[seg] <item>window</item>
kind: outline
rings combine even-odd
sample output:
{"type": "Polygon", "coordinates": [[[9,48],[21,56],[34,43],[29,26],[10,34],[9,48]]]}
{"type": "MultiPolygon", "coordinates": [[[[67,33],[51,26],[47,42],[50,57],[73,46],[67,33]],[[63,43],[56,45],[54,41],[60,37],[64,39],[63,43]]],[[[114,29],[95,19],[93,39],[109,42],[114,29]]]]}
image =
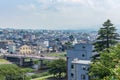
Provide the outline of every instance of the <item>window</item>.
{"type": "Polygon", "coordinates": [[[85,54],[82,54],[82,57],[85,57],[85,54]]]}
{"type": "Polygon", "coordinates": [[[87,71],[89,71],[89,68],[87,68],[87,71]]]}
{"type": "Polygon", "coordinates": [[[73,63],[71,66],[71,69],[75,68],[74,67],[73,63]]]}
{"type": "Polygon", "coordinates": [[[85,46],[82,46],[83,49],[85,49],[85,46]]]}
{"type": "Polygon", "coordinates": [[[75,74],[71,73],[71,77],[74,77],[74,75],[75,74]]]}
{"type": "Polygon", "coordinates": [[[82,70],[86,70],[87,69],[86,66],[82,66],[82,70]]]}
{"type": "Polygon", "coordinates": [[[86,78],[84,74],[81,75],[81,80],[85,80],[86,78]]]}

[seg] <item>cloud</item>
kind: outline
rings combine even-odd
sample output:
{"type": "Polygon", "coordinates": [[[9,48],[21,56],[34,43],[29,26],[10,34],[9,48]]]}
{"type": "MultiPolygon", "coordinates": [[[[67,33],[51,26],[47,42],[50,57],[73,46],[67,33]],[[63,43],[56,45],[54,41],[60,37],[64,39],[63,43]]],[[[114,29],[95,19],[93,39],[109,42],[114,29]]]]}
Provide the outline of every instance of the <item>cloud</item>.
{"type": "MultiPolygon", "coordinates": [[[[20,24],[24,26],[36,26],[36,28],[42,28],[39,26],[43,26],[46,28],[48,28],[49,25],[49,28],[62,28],[62,26],[68,28],[72,25],[72,28],[83,28],[80,26],[89,26],[102,24],[105,20],[109,18],[114,24],[118,24],[120,20],[120,10],[119,12],[120,6],[120,0],[24,0],[20,0],[18,3],[17,0],[14,6],[18,5],[17,8],[18,9],[12,9],[15,7],[9,7],[11,12],[11,13],[4,16],[3,16],[0,14],[3,18],[0,18],[0,22],[5,24],[7,23],[11,24],[15,23],[20,24]],[[11,16],[10,18],[8,17],[11,16]],[[15,16],[17,17],[14,17],[15,16]],[[51,27],[52,26],[54,27],[51,27]]],[[[0,7],[0,8],[4,8],[1,12],[6,13],[8,13],[8,8],[5,8],[1,4],[0,7]]],[[[11,6],[10,4],[9,6],[11,6]]]]}
{"type": "Polygon", "coordinates": [[[21,10],[28,11],[33,10],[31,11],[36,10],[36,6],[35,5],[31,3],[32,4],[20,5],[16,6],[21,10]]]}

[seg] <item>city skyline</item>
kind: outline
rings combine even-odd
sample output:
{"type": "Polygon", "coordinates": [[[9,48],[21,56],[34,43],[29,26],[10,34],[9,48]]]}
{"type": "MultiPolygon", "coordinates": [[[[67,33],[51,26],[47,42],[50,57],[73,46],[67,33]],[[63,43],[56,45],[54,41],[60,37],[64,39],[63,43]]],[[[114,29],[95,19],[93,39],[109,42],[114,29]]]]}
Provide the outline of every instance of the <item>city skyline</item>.
{"type": "Polygon", "coordinates": [[[120,22],[119,24],[120,18],[120,14],[119,10],[120,6],[120,1],[118,0],[99,0],[101,1],[95,0],[22,0],[18,1],[14,0],[0,0],[0,28],[6,28],[25,29],[53,29],[51,30],[60,29],[71,29],[69,30],[75,29],[73,30],[82,29],[97,29],[101,27],[102,27],[103,22],[104,22],[108,19],[110,19],[113,24],[118,28],[119,28],[120,22]]]}

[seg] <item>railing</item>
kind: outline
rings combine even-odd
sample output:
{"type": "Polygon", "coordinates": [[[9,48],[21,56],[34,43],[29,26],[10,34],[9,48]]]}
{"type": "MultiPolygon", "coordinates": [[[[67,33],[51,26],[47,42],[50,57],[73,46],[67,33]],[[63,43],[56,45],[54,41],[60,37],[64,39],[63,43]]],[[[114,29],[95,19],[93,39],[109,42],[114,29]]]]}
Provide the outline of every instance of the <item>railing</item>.
{"type": "Polygon", "coordinates": [[[24,54],[26,55],[20,54],[1,54],[1,55],[9,57],[13,57],[24,58],[29,58],[42,59],[53,60],[60,59],[56,57],[50,57],[39,55],[34,54],[36,55],[33,54],[31,55],[24,54]]]}

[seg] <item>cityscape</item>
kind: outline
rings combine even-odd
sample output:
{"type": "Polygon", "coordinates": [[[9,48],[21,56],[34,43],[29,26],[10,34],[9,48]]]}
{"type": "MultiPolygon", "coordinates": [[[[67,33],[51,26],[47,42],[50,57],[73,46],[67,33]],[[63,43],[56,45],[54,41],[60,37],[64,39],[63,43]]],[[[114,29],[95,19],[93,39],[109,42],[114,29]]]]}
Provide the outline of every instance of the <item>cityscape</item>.
{"type": "Polygon", "coordinates": [[[100,0],[102,1],[94,0],[22,0],[18,1],[14,0],[0,0],[0,80],[120,80],[120,29],[119,25],[120,17],[119,10],[120,6],[120,0],[100,0]]]}
{"type": "MultiPolygon", "coordinates": [[[[0,63],[3,64],[14,64],[20,67],[27,68],[31,68],[33,72],[25,73],[30,75],[27,75],[34,78],[35,75],[38,75],[46,73],[43,71],[49,71],[49,67],[46,65],[49,64],[44,62],[48,62],[50,60],[65,59],[66,61],[67,57],[67,51],[68,49],[72,49],[73,46],[80,43],[84,43],[82,44],[83,46],[87,45],[85,43],[90,43],[94,42],[97,36],[97,32],[96,31],[86,32],[71,31],[59,30],[29,30],[21,29],[2,29],[1,27],[0,32],[0,47],[1,61],[3,57],[4,58],[10,62],[0,63]],[[44,72],[39,73],[37,72],[42,71],[44,72]]],[[[90,56],[93,54],[91,53],[89,54],[91,54],[90,56]]],[[[85,55],[87,55],[86,52],[85,55]]],[[[89,56],[89,58],[88,61],[90,58],[89,56]]],[[[65,69],[67,69],[66,67],[65,69]]]]}

